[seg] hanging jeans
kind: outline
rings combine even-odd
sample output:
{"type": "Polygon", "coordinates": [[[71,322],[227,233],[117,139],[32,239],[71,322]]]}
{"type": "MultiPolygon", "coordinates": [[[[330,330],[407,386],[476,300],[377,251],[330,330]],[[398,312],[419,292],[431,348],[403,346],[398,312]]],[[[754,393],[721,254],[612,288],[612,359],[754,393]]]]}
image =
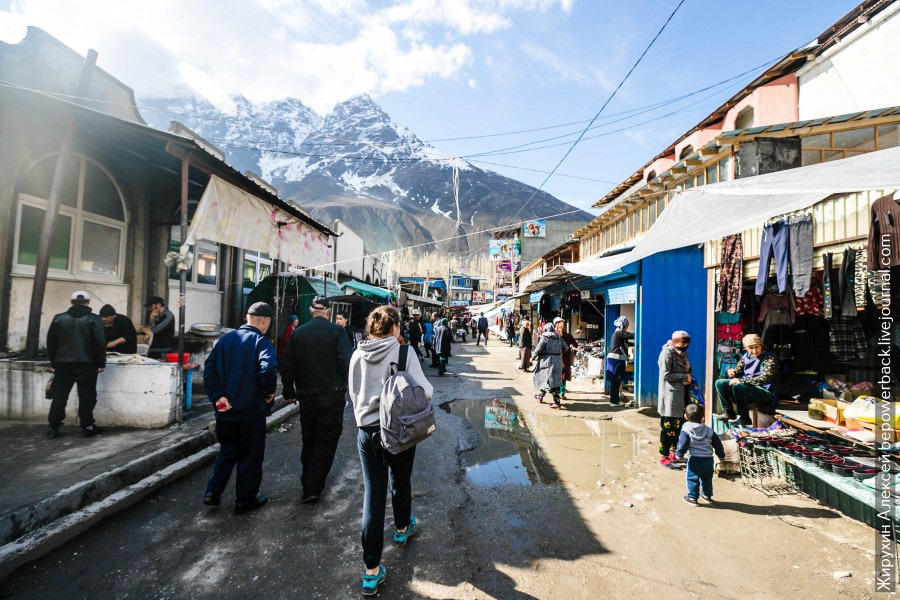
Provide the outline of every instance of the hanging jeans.
{"type": "Polygon", "coordinates": [[[794,292],[797,297],[802,297],[806,295],[810,287],[812,272],[813,240],[812,233],[812,216],[808,214],[790,217],[788,225],[789,229],[789,242],[791,274],[794,292]]]}
{"type": "Polygon", "coordinates": [[[770,263],[774,255],[778,288],[779,293],[786,292],[788,285],[788,246],[789,230],[787,224],[783,219],[773,224],[766,224],[764,228],[760,251],[759,268],[755,291],[757,296],[762,296],[767,292],[770,263]]]}
{"type": "Polygon", "coordinates": [[[721,239],[721,256],[717,298],[716,299],[716,312],[738,313],[740,309],[740,302],[742,289],[743,261],[742,238],[740,234],[734,234],[721,239]]]}

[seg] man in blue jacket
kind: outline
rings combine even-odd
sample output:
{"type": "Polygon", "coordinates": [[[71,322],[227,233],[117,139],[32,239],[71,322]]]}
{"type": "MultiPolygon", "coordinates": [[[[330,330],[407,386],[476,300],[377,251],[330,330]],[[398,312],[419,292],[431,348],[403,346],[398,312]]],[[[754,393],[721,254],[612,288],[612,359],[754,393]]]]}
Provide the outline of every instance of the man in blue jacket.
{"type": "Polygon", "coordinates": [[[204,381],[206,393],[215,406],[216,431],[220,449],[204,498],[204,504],[219,506],[233,469],[237,466],[235,513],[241,513],[263,507],[269,499],[259,493],[266,440],[266,417],[270,414],[277,383],[277,367],[276,350],[265,334],[271,324],[274,310],[265,302],[257,302],[249,308],[246,318],[246,324],[224,336],[214,347],[204,364],[204,381]]]}

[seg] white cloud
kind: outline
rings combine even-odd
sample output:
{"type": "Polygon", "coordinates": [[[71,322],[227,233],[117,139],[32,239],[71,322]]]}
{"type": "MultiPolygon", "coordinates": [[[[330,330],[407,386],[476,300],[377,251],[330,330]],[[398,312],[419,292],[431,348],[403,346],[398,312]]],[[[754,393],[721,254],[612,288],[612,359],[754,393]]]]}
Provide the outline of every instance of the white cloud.
{"type": "Polygon", "coordinates": [[[602,70],[595,66],[583,66],[575,62],[565,59],[546,48],[534,43],[526,42],[519,45],[523,53],[534,61],[552,70],[560,80],[575,83],[587,87],[598,87],[605,90],[611,90],[614,86],[602,70]]]}
{"type": "Polygon", "coordinates": [[[390,92],[409,90],[431,79],[461,78],[472,86],[474,81],[466,71],[475,61],[471,38],[513,28],[516,14],[557,9],[570,14],[574,0],[393,0],[386,8],[366,0],[258,0],[254,2],[224,3],[214,0],[154,0],[96,0],[74,3],[69,0],[13,0],[10,10],[0,13],[0,41],[17,42],[23,37],[25,24],[38,26],[82,54],[92,47],[100,53],[98,64],[143,95],[158,94],[186,86],[196,90],[221,107],[228,94],[242,94],[257,102],[295,95],[320,113],[328,112],[334,104],[362,92],[377,96],[390,92]]]}
{"type": "Polygon", "coordinates": [[[479,88],[478,83],[475,78],[469,78],[467,83],[470,89],[476,90],[479,88]]]}

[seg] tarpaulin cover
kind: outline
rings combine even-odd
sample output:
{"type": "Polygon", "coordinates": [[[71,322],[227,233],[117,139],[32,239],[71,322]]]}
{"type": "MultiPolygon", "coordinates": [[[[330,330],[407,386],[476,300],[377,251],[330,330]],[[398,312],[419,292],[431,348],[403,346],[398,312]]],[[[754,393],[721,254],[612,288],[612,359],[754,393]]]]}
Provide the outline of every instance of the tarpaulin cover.
{"type": "Polygon", "coordinates": [[[809,207],[833,194],[867,191],[892,191],[900,188],[900,146],[848,158],[705,186],[677,192],[654,225],[630,253],[566,264],[566,269],[574,273],[591,276],[603,276],[631,263],[654,254],[681,247],[703,243],[761,225],[770,218],[809,207]]]}
{"type": "Polygon", "coordinates": [[[201,239],[208,240],[247,250],[262,252],[296,266],[316,266],[332,262],[332,251],[328,244],[328,237],[290,214],[247,192],[212,175],[191,221],[185,244],[192,244],[201,239]]]}

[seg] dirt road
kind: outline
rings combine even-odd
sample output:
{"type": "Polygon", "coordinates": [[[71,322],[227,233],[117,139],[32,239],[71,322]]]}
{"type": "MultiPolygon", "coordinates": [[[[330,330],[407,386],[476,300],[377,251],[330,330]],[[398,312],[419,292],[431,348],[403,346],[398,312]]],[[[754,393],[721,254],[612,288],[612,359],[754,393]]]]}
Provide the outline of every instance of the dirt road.
{"type": "MultiPolygon", "coordinates": [[[[413,508],[422,528],[407,548],[386,547],[384,561],[390,572],[379,596],[390,598],[744,598],[863,598],[874,596],[875,531],[801,497],[771,499],[734,481],[715,479],[715,506],[692,507],[684,503],[684,474],[659,467],[655,453],[656,419],[634,410],[611,410],[588,385],[573,385],[568,409],[561,414],[535,402],[529,376],[515,369],[514,350],[493,341],[491,347],[455,346],[451,367],[454,376],[434,378],[437,403],[450,403],[449,412],[438,411],[438,433],[417,450],[413,508]],[[508,433],[503,409],[512,408],[524,428],[508,433]],[[850,572],[850,577],[835,578],[835,572],[850,572]]],[[[220,509],[211,509],[200,502],[210,466],[198,471],[0,582],[0,598],[357,598],[362,567],[359,537],[362,485],[350,410],[324,500],[315,506],[299,504],[299,426],[295,417],[287,431],[269,434],[263,488],[271,503],[256,513],[236,516],[227,508],[233,500],[229,490],[220,509]]]]}

